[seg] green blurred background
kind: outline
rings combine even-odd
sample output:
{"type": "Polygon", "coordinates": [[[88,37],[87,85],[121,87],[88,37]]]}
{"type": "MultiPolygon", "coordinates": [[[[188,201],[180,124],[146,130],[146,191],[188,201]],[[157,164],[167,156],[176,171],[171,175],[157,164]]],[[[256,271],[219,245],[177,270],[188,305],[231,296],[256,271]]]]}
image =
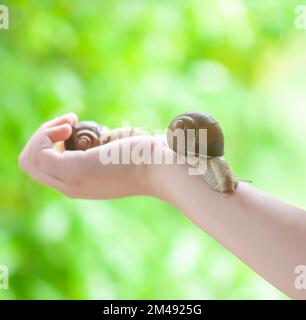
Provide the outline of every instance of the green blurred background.
{"type": "Polygon", "coordinates": [[[240,177],[253,180],[255,186],[275,196],[302,207],[306,208],[304,166],[306,159],[304,138],[306,134],[306,31],[295,28],[295,8],[301,1],[183,0],[61,0],[1,0],[10,8],[10,30],[0,30],[0,264],[8,265],[10,272],[10,290],[0,290],[0,299],[104,299],[186,299],[195,298],[228,299],[287,299],[284,295],[272,287],[174,209],[158,200],[143,198],[133,198],[110,201],[87,201],[71,200],[52,190],[33,181],[19,170],[17,163],[18,154],[32,133],[42,122],[66,112],[75,111],[81,120],[90,119],[115,127],[127,120],[134,126],[164,129],[173,117],[184,111],[199,110],[209,112],[220,121],[227,137],[226,155],[235,173],[240,177]]]}

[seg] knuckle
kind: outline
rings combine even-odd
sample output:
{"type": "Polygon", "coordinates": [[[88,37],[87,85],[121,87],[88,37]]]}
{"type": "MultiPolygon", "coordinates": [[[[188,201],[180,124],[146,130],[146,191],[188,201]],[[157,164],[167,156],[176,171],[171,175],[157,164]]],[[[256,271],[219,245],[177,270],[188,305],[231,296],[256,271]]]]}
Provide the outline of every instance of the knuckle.
{"type": "Polygon", "coordinates": [[[48,124],[47,122],[43,122],[40,126],[38,130],[42,130],[46,128],[48,124]]]}
{"type": "Polygon", "coordinates": [[[40,125],[39,130],[44,130],[45,129],[49,127],[47,126],[49,126],[51,121],[46,121],[44,122],[40,125]]]}

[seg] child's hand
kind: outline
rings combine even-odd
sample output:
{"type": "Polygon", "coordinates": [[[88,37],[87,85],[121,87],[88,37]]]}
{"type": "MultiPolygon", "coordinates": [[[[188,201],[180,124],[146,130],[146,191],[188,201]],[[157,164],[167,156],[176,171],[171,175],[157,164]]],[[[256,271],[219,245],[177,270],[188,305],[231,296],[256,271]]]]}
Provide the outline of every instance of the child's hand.
{"type": "MultiPolygon", "coordinates": [[[[35,180],[48,185],[61,192],[67,196],[73,198],[102,199],[118,197],[140,194],[150,194],[150,177],[148,166],[144,164],[104,164],[100,161],[101,156],[105,156],[111,152],[125,152],[125,159],[131,157],[131,154],[126,154],[128,145],[131,145],[131,151],[136,144],[140,144],[148,147],[153,150],[156,140],[162,138],[146,136],[134,136],[123,138],[119,136],[118,139],[111,142],[105,145],[84,151],[65,151],[61,153],[54,149],[55,143],[64,141],[69,138],[72,132],[72,127],[77,120],[76,114],[67,114],[43,124],[33,135],[28,142],[21,154],[19,160],[20,167],[35,180]]],[[[113,131],[115,133],[120,132],[121,128],[113,131]]]]}

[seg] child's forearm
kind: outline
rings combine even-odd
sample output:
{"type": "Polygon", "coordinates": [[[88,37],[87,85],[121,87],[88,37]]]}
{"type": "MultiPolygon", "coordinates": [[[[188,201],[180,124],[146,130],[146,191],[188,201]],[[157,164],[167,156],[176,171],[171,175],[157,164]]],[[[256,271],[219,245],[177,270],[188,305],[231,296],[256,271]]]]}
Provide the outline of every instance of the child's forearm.
{"type": "Polygon", "coordinates": [[[233,194],[221,194],[211,190],[204,182],[201,176],[189,176],[186,165],[175,165],[160,165],[155,168],[153,181],[155,196],[168,202],[176,207],[201,228],[212,236],[264,278],[292,298],[306,298],[306,290],[299,290],[295,288],[295,268],[299,265],[306,265],[306,212],[293,206],[287,204],[273,198],[244,183],[240,183],[237,192],[233,194]]]}

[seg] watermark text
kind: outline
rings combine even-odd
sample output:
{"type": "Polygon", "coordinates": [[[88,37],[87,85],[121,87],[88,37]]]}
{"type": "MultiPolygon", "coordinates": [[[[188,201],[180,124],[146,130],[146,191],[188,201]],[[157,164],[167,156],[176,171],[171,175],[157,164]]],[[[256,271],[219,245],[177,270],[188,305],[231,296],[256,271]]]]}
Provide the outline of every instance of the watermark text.
{"type": "Polygon", "coordinates": [[[294,284],[296,289],[299,290],[306,290],[306,265],[297,265],[295,269],[295,274],[297,274],[297,277],[295,278],[295,282],[294,284]]]}
{"type": "Polygon", "coordinates": [[[298,5],[295,9],[296,18],[295,21],[295,28],[299,30],[306,30],[306,5],[298,5]]]}
{"type": "Polygon", "coordinates": [[[0,265],[0,289],[9,289],[9,270],[7,266],[5,265],[0,265]]]}
{"type": "Polygon", "coordinates": [[[1,29],[8,30],[9,28],[9,10],[7,6],[3,5],[0,4],[0,31],[1,29]]]}

